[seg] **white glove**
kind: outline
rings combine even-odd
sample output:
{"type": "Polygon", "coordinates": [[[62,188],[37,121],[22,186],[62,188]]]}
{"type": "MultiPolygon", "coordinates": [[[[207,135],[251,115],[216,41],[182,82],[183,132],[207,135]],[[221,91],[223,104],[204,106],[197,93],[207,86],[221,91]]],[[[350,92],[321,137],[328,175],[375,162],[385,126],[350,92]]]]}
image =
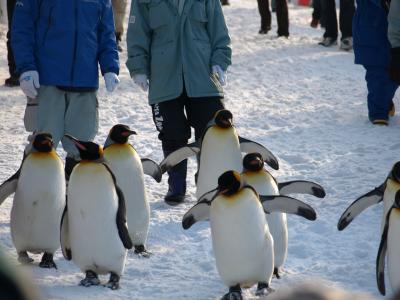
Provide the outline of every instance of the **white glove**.
{"type": "Polygon", "coordinates": [[[147,92],[149,87],[149,85],[147,75],[143,74],[135,74],[133,77],[134,83],[139,86],[145,92],[147,92]]]}
{"type": "Polygon", "coordinates": [[[110,72],[104,74],[104,78],[106,87],[106,90],[109,92],[113,92],[116,88],[118,85],[120,81],[117,74],[110,72]]]}
{"type": "Polygon", "coordinates": [[[222,87],[226,85],[227,77],[225,73],[219,65],[215,65],[213,66],[212,67],[212,74],[216,74],[215,75],[220,83],[222,87]]]}
{"type": "Polygon", "coordinates": [[[20,83],[20,87],[25,95],[30,98],[34,98],[38,95],[37,89],[41,88],[40,87],[39,80],[39,75],[37,71],[27,71],[23,73],[22,73],[19,79],[20,83]]]}

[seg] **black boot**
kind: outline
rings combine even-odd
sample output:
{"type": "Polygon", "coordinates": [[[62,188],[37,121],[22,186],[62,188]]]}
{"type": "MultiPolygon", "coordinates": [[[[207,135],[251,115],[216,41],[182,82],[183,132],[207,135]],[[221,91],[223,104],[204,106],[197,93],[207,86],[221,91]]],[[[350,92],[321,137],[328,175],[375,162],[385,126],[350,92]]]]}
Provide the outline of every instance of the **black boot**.
{"type": "MultiPolygon", "coordinates": [[[[183,202],[185,197],[186,189],[187,162],[187,160],[184,160],[177,165],[172,168],[168,173],[169,177],[168,178],[168,182],[169,186],[168,191],[164,199],[167,204],[175,206],[183,202]]],[[[173,151],[164,151],[164,155],[165,157],[173,151]]]]}
{"type": "Polygon", "coordinates": [[[80,161],[73,159],[75,158],[69,157],[67,155],[65,163],[65,177],[67,182],[69,181],[70,175],[71,174],[73,169],[79,162],[80,161]]]}

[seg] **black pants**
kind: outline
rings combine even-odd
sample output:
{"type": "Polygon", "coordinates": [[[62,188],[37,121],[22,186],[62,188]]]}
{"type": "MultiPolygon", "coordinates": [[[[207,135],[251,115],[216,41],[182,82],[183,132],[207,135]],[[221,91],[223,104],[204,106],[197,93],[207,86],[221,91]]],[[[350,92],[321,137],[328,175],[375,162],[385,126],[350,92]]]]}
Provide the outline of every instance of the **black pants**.
{"type": "Polygon", "coordinates": [[[189,98],[184,90],[181,96],[175,99],[152,105],[153,120],[159,133],[159,139],[161,140],[164,153],[176,150],[186,145],[191,136],[191,127],[195,128],[194,129],[196,141],[201,137],[207,124],[218,110],[223,109],[224,107],[221,97],[189,98]]]}
{"type": "MultiPolygon", "coordinates": [[[[340,0],[340,5],[339,20],[340,24],[341,38],[352,37],[352,20],[355,10],[354,0],[340,0]]],[[[337,40],[338,34],[338,24],[337,20],[335,0],[322,0],[322,7],[325,14],[325,20],[326,30],[323,37],[330,37],[337,40]]]]}
{"type": "MultiPolygon", "coordinates": [[[[276,0],[276,12],[278,29],[277,32],[278,36],[289,36],[289,24],[288,9],[287,0],[276,0]]],[[[269,6],[269,0],[257,0],[258,4],[258,9],[260,14],[261,20],[261,30],[269,30],[271,27],[271,14],[269,6]]]]}
{"type": "Polygon", "coordinates": [[[16,0],[7,0],[7,10],[8,22],[7,43],[7,52],[8,50],[7,56],[9,69],[9,73],[11,77],[17,77],[18,75],[16,72],[16,67],[13,52],[11,46],[11,35],[12,19],[14,11],[16,0]]]}

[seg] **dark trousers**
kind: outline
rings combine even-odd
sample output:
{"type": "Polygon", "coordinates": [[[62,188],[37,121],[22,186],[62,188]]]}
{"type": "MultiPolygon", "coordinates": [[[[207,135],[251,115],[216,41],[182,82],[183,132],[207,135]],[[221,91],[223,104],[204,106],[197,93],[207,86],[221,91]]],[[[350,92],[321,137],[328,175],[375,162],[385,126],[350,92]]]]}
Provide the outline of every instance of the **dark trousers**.
{"type": "MultiPolygon", "coordinates": [[[[340,0],[340,4],[339,21],[340,25],[341,37],[342,38],[352,37],[352,20],[355,10],[354,0],[340,0]]],[[[338,24],[336,10],[335,0],[322,0],[322,8],[325,15],[325,26],[326,30],[323,37],[330,37],[337,40],[338,34],[338,24]]]]}
{"type": "Polygon", "coordinates": [[[321,20],[322,12],[322,5],[321,1],[323,0],[313,0],[312,3],[313,10],[312,14],[312,18],[317,20],[321,20]]]}
{"type": "Polygon", "coordinates": [[[189,98],[184,90],[181,96],[175,99],[159,103],[152,105],[153,120],[159,133],[158,136],[162,143],[163,150],[168,152],[177,150],[181,147],[186,145],[191,136],[191,127],[194,127],[195,137],[196,141],[202,136],[203,132],[206,127],[208,122],[212,119],[216,111],[224,108],[224,107],[221,97],[189,98]]]}
{"type": "MultiPolygon", "coordinates": [[[[289,22],[288,9],[287,0],[276,0],[276,13],[278,29],[277,32],[278,36],[289,36],[289,22]]],[[[258,9],[260,14],[261,20],[261,30],[269,30],[271,27],[271,14],[269,6],[269,0],[257,0],[258,4],[258,9]]]]}
{"type": "Polygon", "coordinates": [[[8,50],[7,56],[9,69],[9,73],[11,77],[17,77],[18,75],[16,72],[16,67],[13,52],[11,46],[11,35],[12,19],[14,11],[16,0],[7,0],[7,10],[8,22],[7,43],[7,52],[8,50]]]}
{"type": "Polygon", "coordinates": [[[388,119],[388,113],[396,91],[399,86],[391,80],[388,73],[387,68],[383,67],[371,66],[363,66],[366,70],[366,74],[365,79],[367,84],[368,92],[368,109],[369,119],[372,121],[378,119],[388,119]]]}

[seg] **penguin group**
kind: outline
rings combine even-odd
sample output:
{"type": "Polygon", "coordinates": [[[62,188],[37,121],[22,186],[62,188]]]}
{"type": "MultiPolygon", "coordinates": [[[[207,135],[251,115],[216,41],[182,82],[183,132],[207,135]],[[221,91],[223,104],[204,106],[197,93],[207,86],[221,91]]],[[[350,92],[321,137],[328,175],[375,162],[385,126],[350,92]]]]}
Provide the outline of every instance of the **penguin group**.
{"type": "MultiPolygon", "coordinates": [[[[148,258],[152,255],[146,244],[150,221],[150,208],[144,180],[145,173],[160,183],[163,174],[182,161],[196,155],[198,166],[195,178],[196,188],[196,202],[182,217],[182,226],[185,231],[200,221],[210,221],[212,245],[218,274],[229,290],[221,300],[242,300],[242,289],[256,286],[255,296],[265,296],[274,291],[271,285],[272,278],[281,278],[288,253],[288,233],[287,214],[299,216],[311,221],[316,220],[318,214],[310,205],[288,195],[305,194],[319,198],[325,198],[324,187],[314,182],[302,180],[278,182],[267,168],[278,170],[280,165],[275,155],[261,144],[240,136],[233,122],[233,114],[225,109],[217,112],[205,129],[202,138],[167,155],[159,164],[148,158],[140,158],[136,150],[129,142],[129,137],[137,133],[126,125],[118,124],[111,128],[103,147],[93,142],[79,140],[69,135],[64,136],[74,144],[79,153],[80,159],[74,167],[66,173],[62,160],[55,151],[51,135],[47,133],[36,133],[24,156],[19,170],[0,186],[0,205],[8,196],[15,193],[10,218],[11,237],[18,256],[18,261],[24,264],[33,263],[29,253],[42,254],[39,266],[43,268],[57,268],[52,256],[61,247],[63,256],[74,263],[86,275],[79,283],[85,287],[100,285],[99,275],[109,274],[109,279],[105,286],[113,290],[119,289],[129,248],[138,256],[148,258]]],[[[396,162],[383,184],[357,199],[345,211],[340,218],[337,227],[342,231],[365,209],[380,202],[384,203],[381,230],[381,240],[376,261],[376,277],[379,291],[385,295],[385,265],[392,290],[400,289],[400,245],[397,240],[400,235],[400,162],[396,162]]]]}

